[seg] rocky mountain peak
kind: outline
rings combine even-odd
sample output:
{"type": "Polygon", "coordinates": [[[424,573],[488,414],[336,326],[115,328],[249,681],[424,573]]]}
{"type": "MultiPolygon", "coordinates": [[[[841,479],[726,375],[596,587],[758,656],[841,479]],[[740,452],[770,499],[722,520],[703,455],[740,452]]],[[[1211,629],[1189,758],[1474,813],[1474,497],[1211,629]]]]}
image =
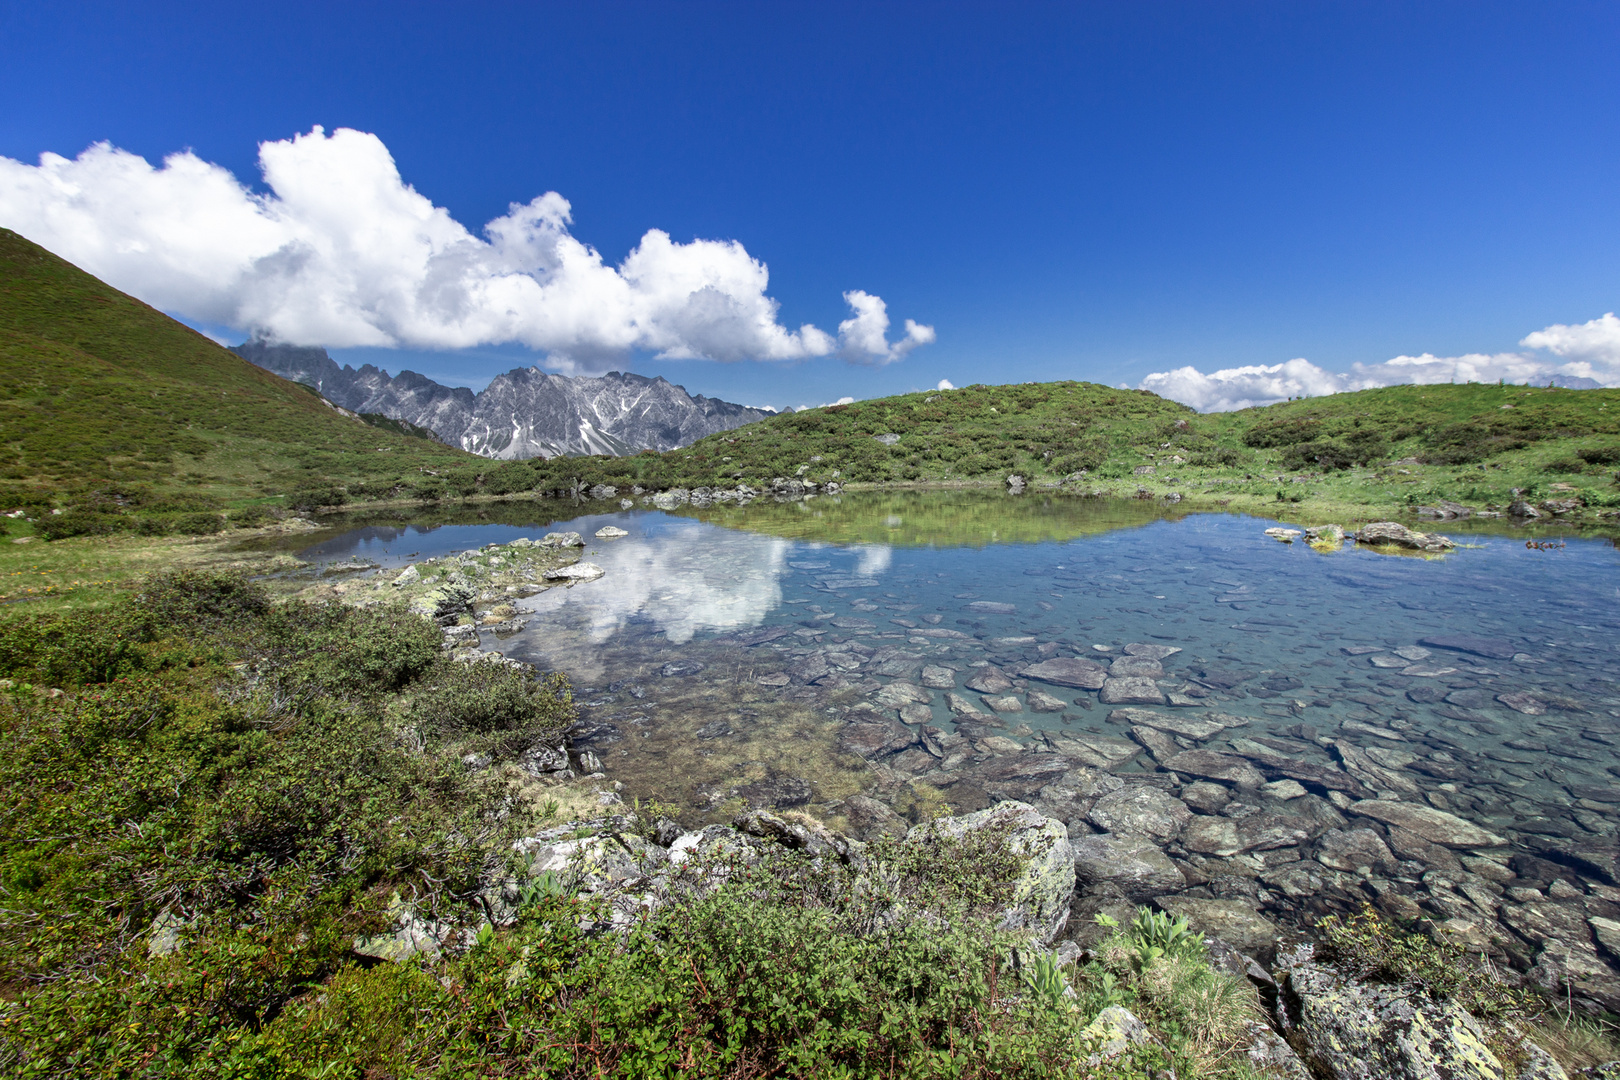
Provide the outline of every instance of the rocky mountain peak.
{"type": "Polygon", "coordinates": [[[679,448],[706,436],[766,418],[770,412],[690,393],[661,377],[614,371],[601,376],[561,376],[530,366],[499,374],[479,393],[464,387],[448,387],[408,369],[393,376],[371,364],[341,367],[321,348],[286,346],[253,339],[233,349],[238,355],[275,374],[313,386],[332,402],[350,411],[376,413],[426,427],[447,443],[486,457],[509,459],[585,454],[629,455],[647,449],[662,451],[679,448]]]}

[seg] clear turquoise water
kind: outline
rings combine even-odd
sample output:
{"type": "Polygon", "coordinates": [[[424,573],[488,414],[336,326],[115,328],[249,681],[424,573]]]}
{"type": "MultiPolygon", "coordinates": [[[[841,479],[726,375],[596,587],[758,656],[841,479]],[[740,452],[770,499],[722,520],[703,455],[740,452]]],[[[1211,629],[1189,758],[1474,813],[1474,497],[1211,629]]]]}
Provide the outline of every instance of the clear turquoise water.
{"type": "MultiPolygon", "coordinates": [[[[1203,693],[1206,706],[1252,719],[1233,736],[1290,739],[1325,764],[1335,760],[1309,740],[1334,737],[1375,751],[1437,803],[1519,839],[1543,836],[1612,844],[1620,764],[1620,553],[1610,541],[1571,539],[1555,550],[1527,549],[1521,537],[1450,531],[1465,546],[1438,560],[1393,556],[1347,547],[1332,554],[1275,542],[1261,532],[1274,521],[1237,515],[1197,514],[1093,533],[1080,521],[1071,540],[985,544],[983,529],[963,528],[963,547],[935,529],[929,547],[817,540],[815,522],[784,529],[782,507],[773,507],[757,532],[648,509],[584,515],[531,528],[507,524],[355,531],[325,540],[305,554],[325,561],[361,557],[394,564],[561,529],[590,535],[607,523],[630,531],[623,539],[590,542],[585,558],[607,570],[599,581],[547,592],[522,602],[529,621],[520,635],[484,645],[571,676],[608,770],[645,795],[710,791],[735,775],[787,767],[760,759],[776,720],[796,738],[835,738],[836,732],[806,735],[802,718],[867,719],[857,708],[890,680],[864,652],[880,649],[959,669],[958,687],[987,661],[1009,674],[1052,653],[1108,659],[1132,641],[1181,648],[1165,662],[1167,689],[1203,693]],[[1433,635],[1472,634],[1512,644],[1513,660],[1436,649],[1407,673],[1373,663],[1433,635]],[[763,687],[757,679],[818,651],[854,662],[817,686],[763,687]],[[722,738],[704,744],[716,776],[701,776],[702,761],[675,751],[715,717],[752,736],[751,749],[728,755],[722,738]],[[781,626],[791,632],[763,645],[738,644],[737,633],[781,626]],[[1514,693],[1531,694],[1542,714],[1529,716],[1496,700],[1514,693]],[[662,665],[683,660],[704,663],[701,675],[662,677],[662,665]],[[1451,763],[1451,778],[1412,768],[1407,758],[1451,763]],[[974,611],[976,600],[1013,605],[1008,614],[974,611]],[[917,637],[915,629],[955,630],[961,638],[917,637]]],[[[1090,692],[1030,683],[1072,706],[1064,712],[1003,715],[1007,738],[1038,749],[1043,732],[1129,733],[1090,692]]],[[[964,511],[978,525],[1007,511],[990,498],[964,511]]],[[[932,723],[946,733],[958,726],[936,691],[932,723]]],[[[938,778],[937,763],[922,762],[918,776],[938,778]]],[[[899,515],[889,513],[885,527],[903,536],[899,515]]],[[[749,512],[730,511],[727,521],[747,525],[749,512]]]]}

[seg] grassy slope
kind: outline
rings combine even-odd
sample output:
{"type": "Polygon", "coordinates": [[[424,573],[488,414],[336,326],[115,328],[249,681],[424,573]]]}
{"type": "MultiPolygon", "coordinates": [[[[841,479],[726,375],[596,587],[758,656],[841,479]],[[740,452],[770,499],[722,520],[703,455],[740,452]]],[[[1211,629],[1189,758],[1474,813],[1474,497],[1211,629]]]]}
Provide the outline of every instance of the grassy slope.
{"type": "MultiPolygon", "coordinates": [[[[636,459],[599,467],[690,484],[799,475],[816,482],[1002,483],[1013,472],[1038,485],[1086,469],[1080,488],[1122,494],[1179,492],[1193,501],[1248,506],[1305,503],[1303,509],[1380,515],[1447,498],[1479,506],[1508,503],[1517,487],[1533,498],[1580,496],[1592,508],[1620,506],[1615,470],[1620,461],[1620,390],[1579,391],[1490,385],[1402,386],[1302,400],[1225,414],[1202,415],[1149,394],[1082,383],[1049,383],[914,394],[777,417],[705,439],[652,463],[636,459]],[[887,447],[873,436],[898,433],[900,441],[887,447]]],[[[551,467],[581,470],[585,463],[556,461],[551,467]]]]}
{"type": "Polygon", "coordinates": [[[1125,496],[1182,494],[1190,508],[1211,505],[1347,521],[1396,515],[1415,506],[1449,498],[1478,507],[1508,504],[1516,487],[1533,500],[1579,496],[1591,510],[1620,506],[1620,390],[1579,391],[1490,385],[1401,386],[1283,403],[1226,414],[1203,415],[1151,394],[1073,381],[917,393],[783,415],[706,438],[682,450],[617,459],[588,458],[529,463],[538,490],[560,492],[600,483],[651,488],[767,484],[774,478],[800,477],[817,484],[1001,485],[1015,472],[1038,488],[1085,470],[1067,489],[1125,496]],[[901,437],[890,445],[876,439],[888,433],[901,437]]]}
{"type": "Polygon", "coordinates": [[[213,342],[7,230],[0,229],[0,448],[0,491],[66,500],[98,486],[136,485],[229,501],[284,492],[309,483],[346,483],[420,477],[419,466],[453,469],[479,460],[435,442],[361,423],[337,413],[314,394],[242,360],[213,342]]]}

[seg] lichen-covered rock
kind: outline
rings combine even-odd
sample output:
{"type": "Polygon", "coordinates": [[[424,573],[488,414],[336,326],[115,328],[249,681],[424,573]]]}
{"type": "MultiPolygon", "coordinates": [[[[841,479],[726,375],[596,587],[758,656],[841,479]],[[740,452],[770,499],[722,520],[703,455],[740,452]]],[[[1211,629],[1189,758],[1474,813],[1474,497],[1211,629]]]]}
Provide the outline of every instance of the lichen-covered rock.
{"type": "Polygon", "coordinates": [[[1156,1040],[1145,1024],[1126,1009],[1118,1005],[1105,1008],[1082,1031],[1082,1036],[1092,1049],[1087,1059],[1087,1065],[1095,1065],[1125,1053],[1134,1046],[1156,1040]]]}
{"type": "Polygon", "coordinates": [[[1004,842],[1008,849],[1027,861],[1024,870],[1014,884],[1012,903],[1005,909],[1000,925],[1010,929],[1028,929],[1044,945],[1054,941],[1067,922],[1075,881],[1075,856],[1064,825],[1022,802],[1006,801],[982,811],[958,817],[942,818],[914,828],[908,835],[908,842],[925,843],[935,837],[959,838],[990,828],[1007,829],[1004,842]]]}
{"type": "Polygon", "coordinates": [[[539,541],[537,546],[562,548],[583,547],[586,543],[579,532],[558,532],[548,533],[539,541]]]}
{"type": "Polygon", "coordinates": [[[1425,552],[1439,552],[1454,548],[1454,542],[1444,536],[1416,531],[1394,522],[1374,522],[1364,526],[1353,535],[1359,544],[1375,547],[1396,547],[1425,552]]]}
{"type": "MultiPolygon", "coordinates": [[[[1290,968],[1283,986],[1284,1002],[1318,1072],[1336,1080],[1507,1080],[1509,1072],[1489,1044],[1490,1036],[1474,1018],[1456,1006],[1401,987],[1363,984],[1348,979],[1332,968],[1307,962],[1290,968]]],[[[1568,1080],[1563,1070],[1540,1048],[1520,1040],[1517,1049],[1542,1080],[1568,1080]]]]}
{"type": "Polygon", "coordinates": [[[409,604],[413,612],[437,620],[450,618],[469,611],[478,591],[466,583],[446,579],[440,584],[414,597],[409,604]]]}
{"type": "Polygon", "coordinates": [[[452,939],[455,928],[448,923],[422,917],[396,893],[391,899],[387,913],[394,927],[391,931],[381,934],[357,938],[353,947],[357,954],[377,959],[401,963],[416,955],[437,956],[452,939]]]}
{"type": "Polygon", "coordinates": [[[1276,1080],[1313,1080],[1311,1074],[1289,1044],[1270,1027],[1257,1021],[1250,1021],[1247,1027],[1250,1041],[1246,1054],[1252,1067],[1261,1075],[1276,1080]]]}

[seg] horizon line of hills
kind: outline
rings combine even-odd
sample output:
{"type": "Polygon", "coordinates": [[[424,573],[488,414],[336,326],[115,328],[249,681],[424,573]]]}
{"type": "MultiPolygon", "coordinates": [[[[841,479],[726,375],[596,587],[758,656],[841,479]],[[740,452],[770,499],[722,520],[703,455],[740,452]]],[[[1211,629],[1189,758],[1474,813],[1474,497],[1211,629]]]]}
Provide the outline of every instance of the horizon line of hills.
{"type": "Polygon", "coordinates": [[[690,393],[663,378],[616,371],[600,377],[551,375],[534,367],[513,369],[494,378],[482,391],[446,386],[408,369],[393,376],[371,364],[340,367],[323,348],[280,345],[252,339],[230,350],[259,368],[315,389],[331,403],[351,412],[377,414],[429,431],[442,443],[484,457],[502,460],[588,455],[627,456],[646,450],[665,451],[684,447],[702,438],[776,415],[773,410],[750,407],[690,393]]]}

